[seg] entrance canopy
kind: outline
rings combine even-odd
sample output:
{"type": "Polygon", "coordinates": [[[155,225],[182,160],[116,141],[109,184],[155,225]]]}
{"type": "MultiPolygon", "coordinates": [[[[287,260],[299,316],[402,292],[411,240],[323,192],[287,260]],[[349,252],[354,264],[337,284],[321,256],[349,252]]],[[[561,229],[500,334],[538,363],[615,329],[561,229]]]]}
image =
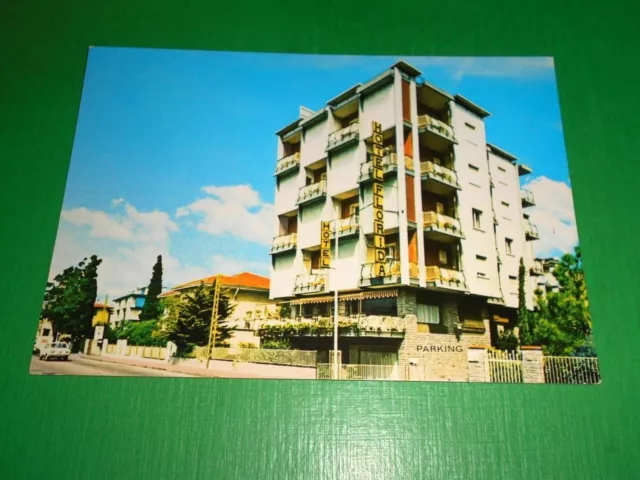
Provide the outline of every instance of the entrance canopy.
{"type": "MultiPolygon", "coordinates": [[[[397,289],[388,289],[384,290],[379,290],[345,294],[342,295],[338,294],[339,301],[352,301],[372,299],[377,299],[397,297],[398,293],[397,289]]],[[[295,299],[290,302],[291,306],[298,305],[325,303],[329,303],[334,302],[335,297],[331,295],[327,296],[310,297],[295,299]]]]}

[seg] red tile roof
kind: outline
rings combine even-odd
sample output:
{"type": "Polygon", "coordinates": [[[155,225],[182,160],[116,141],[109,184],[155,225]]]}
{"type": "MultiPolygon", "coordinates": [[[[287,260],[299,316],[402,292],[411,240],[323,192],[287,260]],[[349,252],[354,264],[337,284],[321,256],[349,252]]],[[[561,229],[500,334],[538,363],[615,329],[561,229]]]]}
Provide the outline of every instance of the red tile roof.
{"type": "MultiPolygon", "coordinates": [[[[220,275],[221,279],[221,285],[226,287],[262,290],[269,290],[270,284],[269,278],[261,276],[248,272],[244,272],[233,276],[220,275]]],[[[161,294],[162,297],[169,296],[176,294],[178,290],[186,289],[191,287],[195,287],[202,283],[210,285],[213,284],[217,276],[211,276],[185,283],[174,287],[170,290],[161,294]]]]}
{"type": "Polygon", "coordinates": [[[110,309],[113,307],[108,306],[105,304],[101,302],[95,302],[94,304],[94,308],[99,309],[103,309],[108,307],[110,309]]]}

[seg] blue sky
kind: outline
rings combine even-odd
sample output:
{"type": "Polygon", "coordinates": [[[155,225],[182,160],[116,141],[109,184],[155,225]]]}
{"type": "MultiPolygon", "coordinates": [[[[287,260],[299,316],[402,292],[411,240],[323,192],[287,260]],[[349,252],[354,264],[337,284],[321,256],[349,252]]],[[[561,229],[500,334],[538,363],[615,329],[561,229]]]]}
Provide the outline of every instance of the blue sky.
{"type": "MultiPolygon", "coordinates": [[[[230,275],[246,269],[267,273],[270,232],[261,231],[251,235],[239,234],[238,221],[255,221],[265,231],[274,190],[273,171],[276,159],[276,131],[296,118],[300,104],[318,110],[329,99],[354,84],[364,82],[382,72],[401,57],[290,55],[93,47],[90,51],[62,215],[51,274],[93,252],[105,259],[101,271],[100,293],[118,294],[148,282],[154,257],[161,252],[166,258],[165,283],[190,280],[220,270],[230,275]],[[236,224],[215,221],[214,212],[235,212],[236,224]],[[245,201],[250,190],[252,202],[245,201]]],[[[534,169],[533,183],[541,179],[551,181],[539,188],[559,187],[563,199],[570,190],[553,65],[547,58],[403,58],[423,71],[425,79],[452,93],[461,93],[493,114],[486,122],[489,141],[511,152],[534,169]]],[[[568,228],[575,228],[572,203],[553,215],[568,228]]],[[[562,245],[544,245],[542,253],[556,253],[566,248],[562,245]]]]}

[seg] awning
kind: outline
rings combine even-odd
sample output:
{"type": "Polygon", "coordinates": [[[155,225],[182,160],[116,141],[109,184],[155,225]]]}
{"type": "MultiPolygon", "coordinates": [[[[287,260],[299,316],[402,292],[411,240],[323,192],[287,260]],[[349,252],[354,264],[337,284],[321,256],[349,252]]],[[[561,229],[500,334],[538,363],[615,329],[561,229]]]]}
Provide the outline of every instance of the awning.
{"type": "MultiPolygon", "coordinates": [[[[351,294],[339,294],[339,302],[373,299],[377,299],[397,297],[398,293],[397,289],[391,289],[387,290],[380,290],[363,292],[351,294]]],[[[296,305],[326,303],[334,302],[335,298],[332,294],[331,296],[306,297],[293,300],[289,303],[293,306],[296,305]]]]}
{"type": "Polygon", "coordinates": [[[500,317],[499,315],[494,315],[493,318],[494,322],[499,323],[509,324],[509,319],[504,317],[500,317]]]}

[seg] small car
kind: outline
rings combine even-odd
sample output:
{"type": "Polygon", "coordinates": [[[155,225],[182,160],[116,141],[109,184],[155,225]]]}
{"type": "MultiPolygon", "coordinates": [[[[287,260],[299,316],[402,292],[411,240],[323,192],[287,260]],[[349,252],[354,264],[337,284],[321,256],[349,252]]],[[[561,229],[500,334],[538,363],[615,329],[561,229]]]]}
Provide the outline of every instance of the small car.
{"type": "Polygon", "coordinates": [[[61,342],[54,342],[44,346],[41,350],[39,356],[40,360],[60,359],[66,361],[68,360],[71,352],[68,344],[61,342]]]}

